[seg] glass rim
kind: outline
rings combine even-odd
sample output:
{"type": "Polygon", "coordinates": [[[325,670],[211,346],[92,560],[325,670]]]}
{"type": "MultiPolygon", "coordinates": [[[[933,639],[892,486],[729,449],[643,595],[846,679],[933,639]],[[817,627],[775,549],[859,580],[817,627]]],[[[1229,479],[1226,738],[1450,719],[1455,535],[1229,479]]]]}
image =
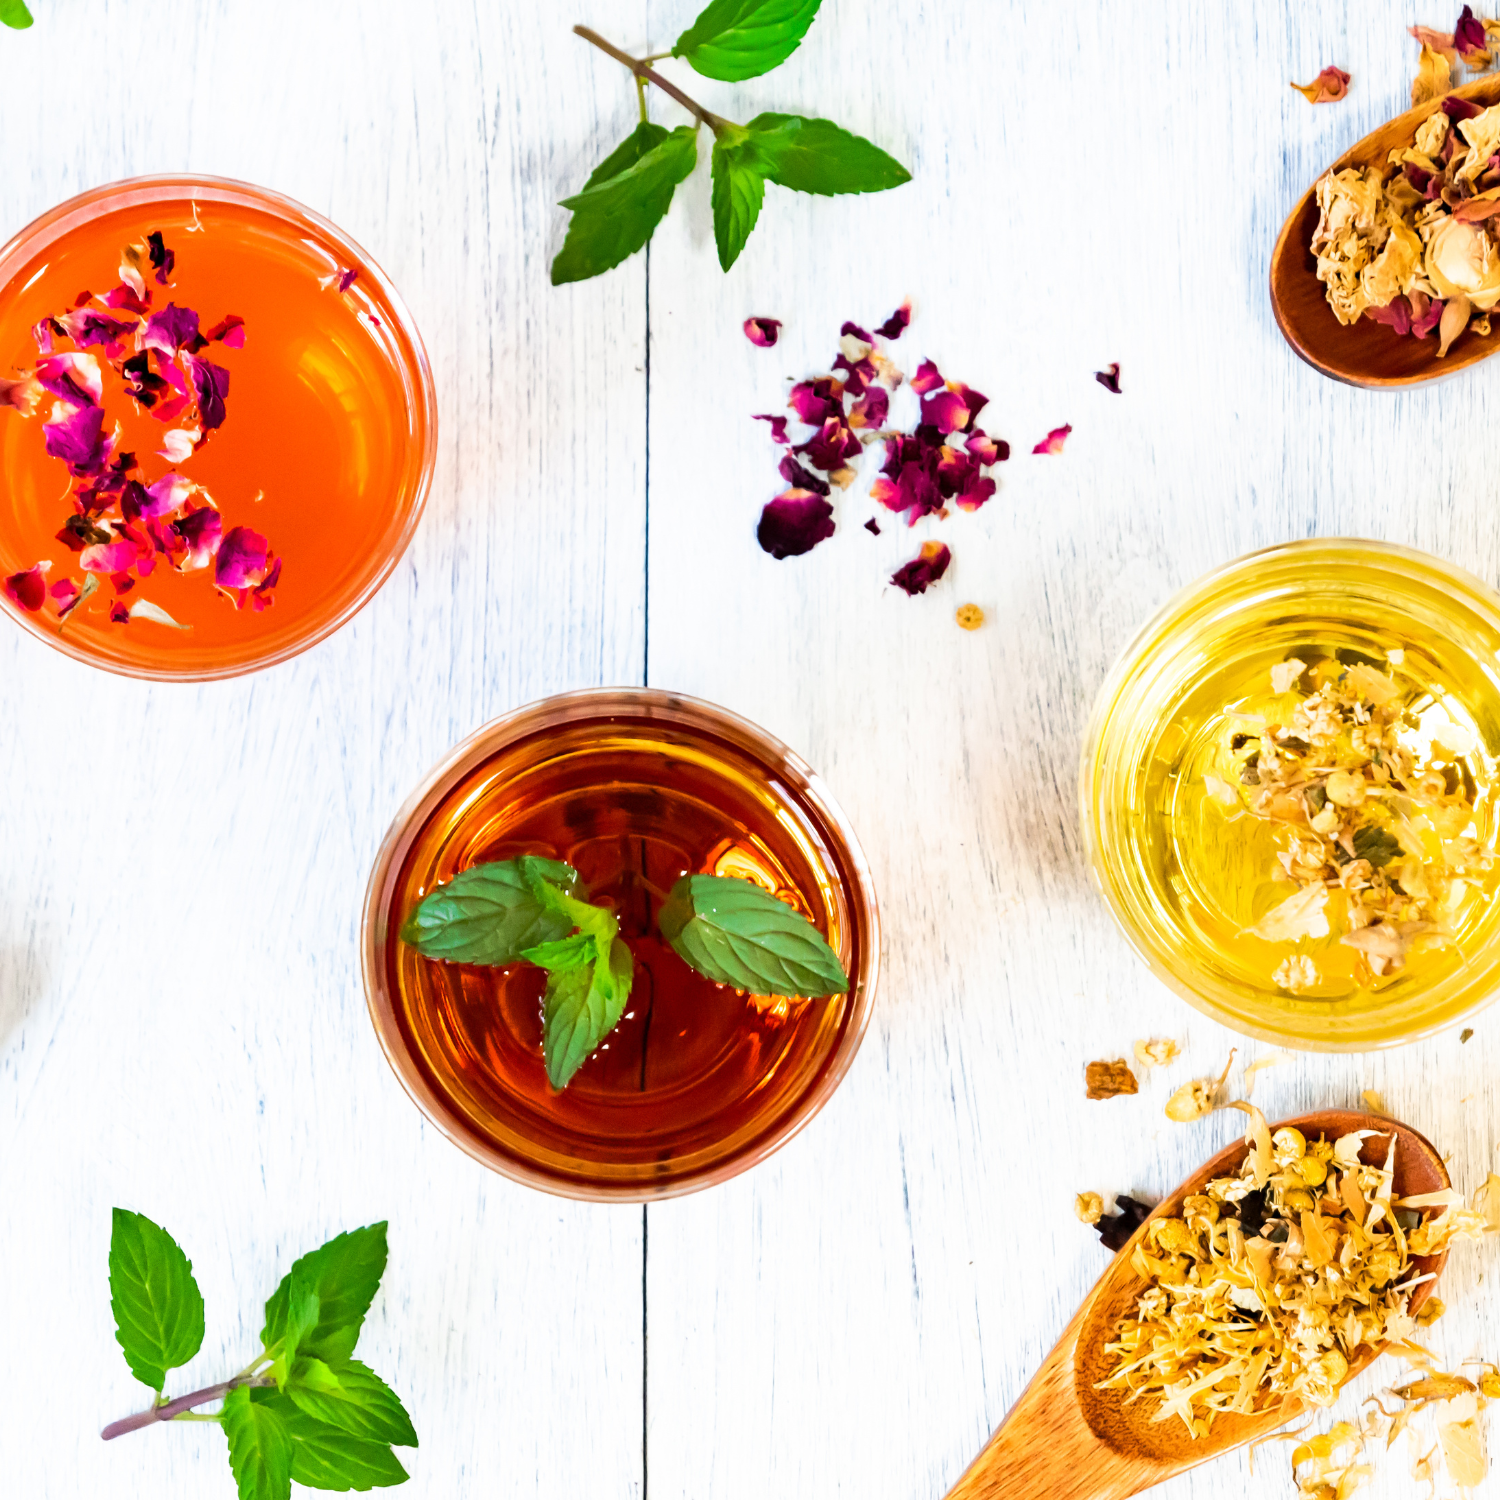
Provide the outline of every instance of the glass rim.
{"type": "Polygon", "coordinates": [[[274,650],[227,666],[175,670],[103,659],[72,637],[48,629],[0,596],[0,608],[27,633],[65,655],[94,668],[137,680],[189,683],[232,679],[272,667],[304,653],[342,628],[379,592],[407,551],[429,498],[437,451],[438,427],[436,389],[429,359],[411,311],[378,262],[359,243],[325,217],[285,194],[237,179],[206,174],[145,174],[100,185],[71,197],[39,215],[0,246],[0,288],[7,284],[20,262],[103,212],[184,197],[260,209],[288,222],[305,224],[356,262],[387,304],[399,336],[396,360],[402,367],[409,393],[407,408],[422,458],[401,528],[368,578],[333,616],[274,650]]]}
{"type": "Polygon", "coordinates": [[[817,772],[798,754],[767,731],[728,709],[684,694],[648,687],[602,687],[575,690],[532,701],[485,723],[458,743],[424,778],[398,809],[377,851],[365,893],[360,926],[361,971],[367,1007],[381,1050],[400,1084],[426,1120],[474,1160],[515,1182],[575,1201],[644,1203],[680,1197],[728,1180],[756,1166],[798,1134],[824,1106],[846,1076],[868,1030],[881,970],[881,922],[872,874],[853,827],[817,772]],[[658,718],[719,735],[792,779],[799,797],[822,822],[849,874],[844,886],[851,921],[863,935],[859,973],[851,975],[849,1016],[838,1042],[809,1091],[797,1100],[784,1119],[741,1152],[663,1183],[563,1177],[510,1156],[481,1138],[452,1106],[434,1091],[392,1029],[395,1011],[386,981],[385,951],[390,894],[404,858],[432,810],[462,777],[505,747],[542,730],[611,713],[646,720],[658,718]]]}
{"type": "MultiPolygon", "coordinates": [[[[1201,1014],[1247,1037],[1303,1052],[1352,1053],[1402,1046],[1437,1035],[1483,1010],[1500,995],[1498,984],[1464,1004],[1443,1006],[1432,1019],[1402,1027],[1399,1035],[1371,1036],[1362,1031],[1345,1038],[1322,1039],[1250,1018],[1198,989],[1162,959],[1152,927],[1119,892],[1120,881],[1102,830],[1109,817],[1101,808],[1097,785],[1099,753],[1123,691],[1148,657],[1192,611],[1193,607],[1225,584],[1271,562],[1323,555],[1332,563],[1343,553],[1345,567],[1358,566],[1359,560],[1388,563],[1390,570],[1415,583],[1419,577],[1448,584],[1461,604],[1484,616],[1500,635],[1500,592],[1466,569],[1423,550],[1381,540],[1349,536],[1298,538],[1243,553],[1199,576],[1173,593],[1130,638],[1115,660],[1094,697],[1080,753],[1078,778],[1079,820],[1084,856],[1092,885],[1130,949],[1160,981],[1201,1014]]],[[[1238,597],[1227,606],[1236,611],[1245,607],[1246,600],[1238,597]]],[[[1490,967],[1500,976],[1499,958],[1490,967]]]]}

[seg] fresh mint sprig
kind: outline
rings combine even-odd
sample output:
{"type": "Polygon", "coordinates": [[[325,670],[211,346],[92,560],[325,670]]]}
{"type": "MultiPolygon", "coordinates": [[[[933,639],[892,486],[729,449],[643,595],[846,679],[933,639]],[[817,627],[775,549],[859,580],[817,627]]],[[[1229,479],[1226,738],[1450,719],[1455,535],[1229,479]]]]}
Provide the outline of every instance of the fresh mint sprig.
{"type": "Polygon", "coordinates": [[[711,112],[650,67],[667,55],[684,60],[705,77],[736,82],[761,75],[784,62],[804,39],[822,0],[713,0],[667,53],[634,59],[584,25],[574,31],[630,69],[637,87],[641,123],[593,172],[581,192],[561,202],[573,214],[563,246],[550,269],[555,286],[603,274],[644,246],[668,211],[677,185],[689,176],[697,163],[697,129],[706,124],[714,135],[711,201],[719,261],[726,272],[735,263],[759,217],[766,181],[800,192],[826,195],[883,191],[911,180],[909,171],[877,146],[827,120],[768,112],[741,126],[711,112]],[[694,123],[668,131],[647,118],[645,86],[649,81],[693,114],[694,123]]]}
{"type": "MultiPolygon", "coordinates": [[[[633,984],[634,958],[611,908],[589,904],[579,874],[570,866],[530,855],[475,866],[427,894],[402,925],[401,938],[429,959],[497,966],[525,960],[548,972],[543,1002],[543,1057],[551,1086],[561,1091],[622,1018],[633,984]],[[522,935],[541,934],[540,942],[522,935]]],[[[684,875],[666,895],[656,920],[661,935],[691,968],[715,982],[753,993],[812,998],[847,992],[849,980],[837,956],[809,918],[751,881],[710,875],[684,875]]]]}
{"type": "Polygon", "coordinates": [[[167,1372],[191,1361],[203,1344],[204,1304],[186,1255],[167,1232],[145,1216],[115,1208],[109,1258],[109,1278],[117,1339],[133,1374],[157,1394],[151,1409],[108,1425],[101,1435],[107,1440],[165,1420],[217,1422],[223,1429],[240,1500],[289,1500],[292,1481],[314,1488],[344,1490],[391,1486],[409,1478],[392,1446],[417,1446],[417,1436],[399,1397],[372,1370],[352,1357],[364,1318],[382,1278],[387,1256],[385,1222],[344,1233],[297,1260],[266,1303],[261,1354],[231,1379],[168,1401],[162,1394],[167,1372]],[[200,1414],[193,1409],[222,1399],[218,1413],[200,1414]]]}

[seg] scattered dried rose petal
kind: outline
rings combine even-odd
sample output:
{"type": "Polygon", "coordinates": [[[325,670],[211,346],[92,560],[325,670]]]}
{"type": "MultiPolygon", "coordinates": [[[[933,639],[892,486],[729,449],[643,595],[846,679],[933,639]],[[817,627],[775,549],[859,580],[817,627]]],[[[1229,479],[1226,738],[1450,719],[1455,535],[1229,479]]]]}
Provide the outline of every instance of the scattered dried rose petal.
{"type": "Polygon", "coordinates": [[[63,315],[56,320],[63,332],[81,348],[102,344],[112,351],[117,351],[126,336],[134,332],[136,322],[119,319],[86,307],[63,315]]]}
{"type": "Polygon", "coordinates": [[[835,531],[832,508],[826,499],[810,491],[791,489],[764,505],[757,531],[757,539],[762,549],[778,560],[804,554],[835,531]]]}
{"type": "Polygon", "coordinates": [[[956,621],[961,628],[967,631],[973,631],[978,629],[983,625],[985,618],[984,611],[977,605],[972,603],[961,606],[956,612],[956,621]]]}
{"type": "Polygon", "coordinates": [[[917,558],[901,566],[892,576],[890,581],[911,597],[924,593],[929,586],[942,578],[951,561],[951,551],[946,545],[933,541],[924,543],[917,558]]]}
{"type": "Polygon", "coordinates": [[[912,302],[908,299],[883,323],[874,330],[882,337],[891,340],[899,339],[911,322],[912,302]]]}
{"type": "Polygon", "coordinates": [[[790,439],[787,432],[788,418],[769,414],[753,415],[752,420],[763,420],[770,424],[772,440],[779,445],[789,445],[790,439]]]}
{"type": "Polygon", "coordinates": [[[119,624],[128,624],[130,617],[130,609],[121,600],[117,600],[111,604],[109,615],[111,622],[119,624]]]}
{"type": "Polygon", "coordinates": [[[154,268],[156,281],[165,287],[175,266],[175,252],[165,247],[162,231],[152,231],[147,237],[150,264],[154,268]]]}
{"type": "Polygon", "coordinates": [[[744,321],[743,330],[750,342],[760,348],[770,348],[775,346],[779,338],[779,333],[782,323],[777,319],[751,316],[744,321]]]}
{"type": "Polygon", "coordinates": [[[820,426],[831,417],[842,415],[843,385],[831,375],[794,384],[787,403],[800,421],[812,426],[820,426]]]}
{"type": "Polygon", "coordinates": [[[843,459],[856,456],[863,451],[863,444],[840,416],[830,416],[815,436],[802,444],[794,445],[792,452],[808,455],[815,467],[828,471],[842,467],[843,459]]]}
{"type": "Polygon", "coordinates": [[[226,415],[225,402],[229,391],[230,371],[201,357],[183,355],[192,382],[202,427],[206,431],[221,427],[226,415]]]}
{"type": "Polygon", "coordinates": [[[1062,453],[1064,444],[1072,430],[1071,424],[1067,424],[1051,430],[1043,441],[1034,446],[1032,454],[1047,455],[1058,455],[1062,453]]]}
{"type": "Polygon", "coordinates": [[[1487,44],[1487,35],[1483,22],[1474,17],[1471,7],[1466,4],[1463,8],[1453,34],[1453,44],[1467,66],[1472,69],[1486,67],[1491,59],[1487,44]]]}
{"type": "Polygon", "coordinates": [[[1454,34],[1441,32],[1424,26],[1413,25],[1408,28],[1408,34],[1420,43],[1446,55],[1451,64],[1458,62],[1454,34]]]}
{"type": "Polygon", "coordinates": [[[272,591],[279,582],[282,569],[282,559],[277,557],[266,577],[251,590],[250,601],[253,611],[259,613],[273,604],[272,591]]]}
{"type": "Polygon", "coordinates": [[[1423,41],[1416,78],[1411,85],[1411,104],[1416,106],[1446,94],[1451,86],[1451,65],[1446,55],[1423,41]]]}
{"type": "Polygon", "coordinates": [[[1128,1063],[1123,1058],[1113,1061],[1098,1060],[1087,1063],[1085,1068],[1086,1098],[1093,1100],[1101,1100],[1123,1095],[1132,1095],[1138,1093],[1138,1082],[1128,1063]]]}
{"type": "Polygon", "coordinates": [[[218,587],[229,590],[245,588],[263,580],[268,566],[269,546],[265,537],[247,527],[237,525],[224,535],[215,557],[215,582],[218,587]]]}
{"type": "Polygon", "coordinates": [[[39,360],[34,376],[45,390],[77,407],[98,406],[102,400],[102,374],[97,357],[91,354],[61,353],[39,360]]]}
{"type": "Polygon", "coordinates": [[[920,396],[942,388],[946,382],[932,360],[928,359],[923,361],[919,367],[916,375],[911,378],[911,388],[920,396]]]}
{"type": "Polygon", "coordinates": [[[1121,365],[1117,362],[1113,362],[1104,370],[1094,372],[1094,378],[1108,391],[1114,394],[1121,394],[1120,375],[1121,365]]]}
{"type": "Polygon", "coordinates": [[[968,451],[980,464],[988,466],[1009,459],[1010,449],[1008,442],[992,438],[977,427],[968,437],[965,445],[968,451]]]}
{"type": "Polygon", "coordinates": [[[243,348],[245,341],[245,320],[237,315],[229,314],[203,335],[204,342],[223,342],[227,348],[243,348]]]}
{"type": "Polygon", "coordinates": [[[799,463],[795,457],[790,453],[782,457],[779,466],[779,474],[794,489],[809,491],[825,497],[832,493],[830,484],[799,463]]]}
{"type": "Polygon", "coordinates": [[[141,335],[140,344],[143,349],[157,349],[170,356],[175,355],[185,347],[193,344],[199,337],[199,317],[196,311],[170,303],[149,318],[141,335]]]}
{"type": "Polygon", "coordinates": [[[853,429],[877,429],[885,426],[889,413],[889,395],[885,389],[878,386],[869,389],[851,408],[848,420],[853,429]]]}
{"type": "Polygon", "coordinates": [[[877,520],[873,517],[864,522],[864,528],[873,535],[880,535],[881,531],[877,520]]]}
{"type": "Polygon", "coordinates": [[[178,565],[180,571],[192,571],[204,568],[213,560],[223,535],[222,518],[216,509],[206,506],[188,512],[171,524],[171,530],[185,545],[184,558],[178,565]]]}
{"type": "Polygon", "coordinates": [[[1412,328],[1412,321],[1410,304],[1405,296],[1397,296],[1390,303],[1380,307],[1371,306],[1364,311],[1374,321],[1392,327],[1397,334],[1404,336],[1410,333],[1412,328]]]}
{"type": "Polygon", "coordinates": [[[136,563],[138,551],[136,544],[127,539],[85,547],[79,555],[79,567],[85,571],[111,575],[123,573],[136,563]]]}
{"type": "Polygon", "coordinates": [[[76,477],[95,471],[103,461],[103,409],[97,406],[75,408],[70,413],[60,401],[54,406],[52,418],[43,427],[46,451],[49,455],[65,460],[76,477]]]}
{"type": "Polygon", "coordinates": [[[5,595],[25,611],[34,613],[40,610],[47,596],[45,576],[51,567],[50,561],[42,561],[30,569],[6,577],[0,585],[5,595]]]}
{"type": "Polygon", "coordinates": [[[1114,1213],[1102,1216],[1095,1226],[1101,1241],[1108,1250],[1117,1252],[1123,1249],[1138,1228],[1151,1213],[1152,1206],[1129,1197],[1121,1195],[1116,1197],[1114,1213]]]}
{"type": "Polygon", "coordinates": [[[1346,96],[1351,75],[1334,66],[1324,67],[1309,85],[1290,84],[1294,89],[1303,94],[1310,104],[1338,101],[1346,96]]]}
{"type": "Polygon", "coordinates": [[[78,601],[81,596],[79,586],[70,578],[64,578],[52,584],[49,593],[59,608],[60,615],[65,615],[78,601]]]}

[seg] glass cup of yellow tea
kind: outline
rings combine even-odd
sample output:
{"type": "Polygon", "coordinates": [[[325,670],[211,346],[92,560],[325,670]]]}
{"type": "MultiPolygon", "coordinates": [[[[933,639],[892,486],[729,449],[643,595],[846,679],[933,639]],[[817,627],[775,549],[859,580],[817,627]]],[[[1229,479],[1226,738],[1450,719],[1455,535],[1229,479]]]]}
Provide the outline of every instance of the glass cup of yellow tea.
{"type": "Polygon", "coordinates": [[[823,1106],[850,1067],[868,1023],[879,970],[880,921],[868,867],[848,822],[808,765],[770,735],[723,709],[663,691],[624,689],[571,693],[524,708],[478,730],[433,771],[396,816],[370,878],[363,925],[363,971],[372,1020],[388,1060],[413,1101],[452,1141],[484,1164],[518,1181],[575,1198],[637,1201],[678,1195],[727,1179],[779,1148],[823,1106]],[[561,1088],[553,1087],[543,1056],[545,973],[532,962],[445,962],[426,956],[402,935],[423,898],[467,871],[531,857],[570,867],[590,903],[611,914],[634,965],[630,991],[619,1021],[561,1088]],[[753,994],[696,973],[671,946],[663,908],[680,880],[698,874],[751,883],[807,918],[836,955],[848,982],[844,992],[808,998],[753,994]]]}
{"type": "Polygon", "coordinates": [[[1500,596],[1477,579],[1440,559],[1393,545],[1357,539],[1316,539],[1260,550],[1209,574],[1172,599],[1137,635],[1108,676],[1095,706],[1081,764],[1081,820],[1093,876],[1126,938],[1156,974],[1194,1006],[1242,1033],[1303,1050],[1357,1050],[1405,1042],[1451,1025],[1484,1003],[1500,983],[1497,775],[1500,771],[1500,596]]]}

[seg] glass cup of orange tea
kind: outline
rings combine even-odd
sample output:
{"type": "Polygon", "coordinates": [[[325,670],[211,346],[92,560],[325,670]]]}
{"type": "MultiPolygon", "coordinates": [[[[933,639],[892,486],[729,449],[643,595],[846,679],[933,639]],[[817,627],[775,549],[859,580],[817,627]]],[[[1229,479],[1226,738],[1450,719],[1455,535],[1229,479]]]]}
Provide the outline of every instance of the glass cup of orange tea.
{"type": "Polygon", "coordinates": [[[403,1086],[427,1117],[474,1158],[518,1181],[575,1198],[636,1201],[680,1195],[732,1177],[778,1149],[820,1109],[846,1074],[868,1024],[880,963],[880,920],[869,870],[851,827],[819,779],[798,756],[765,732],[721,708],[658,690],[622,689],[573,692],[522,709],[481,728],[437,767],[399,812],[378,855],[365,902],[362,945],[366,994],[379,1041],[403,1086]],[[613,911],[635,964],[621,1021],[561,1090],[551,1087],[542,1055],[544,972],[528,962],[492,967],[425,958],[400,935],[420,899],[462,871],[525,855],[562,862],[576,870],[587,900],[613,911]],[[814,999],[759,994],[714,982],[685,963],[663,937],[662,906],[675,884],[690,874],[753,882],[809,919],[841,963],[848,990],[814,999]]]}
{"type": "Polygon", "coordinates": [[[1081,817],[1094,879],[1129,942],[1156,974],[1199,1010],[1250,1035],[1304,1050],[1354,1050],[1404,1042],[1451,1025],[1489,999],[1500,982],[1500,926],[1497,783],[1500,759],[1500,595],[1443,560],[1401,547],[1358,539],[1315,539],[1254,552],[1204,577],[1171,600],[1131,642],[1100,691],[1081,764],[1081,817]]]}
{"type": "Polygon", "coordinates": [[[421,515],[435,456],[437,410],[428,359],[407,309],[378,266],[336,227],[285,197],[250,185],[209,177],[144,177],[96,188],[44,214],[0,250],[0,605],[29,632],[79,660],[138,677],[200,680],[238,675],[293,656],[341,626],[372,596],[400,559],[421,515]]]}

